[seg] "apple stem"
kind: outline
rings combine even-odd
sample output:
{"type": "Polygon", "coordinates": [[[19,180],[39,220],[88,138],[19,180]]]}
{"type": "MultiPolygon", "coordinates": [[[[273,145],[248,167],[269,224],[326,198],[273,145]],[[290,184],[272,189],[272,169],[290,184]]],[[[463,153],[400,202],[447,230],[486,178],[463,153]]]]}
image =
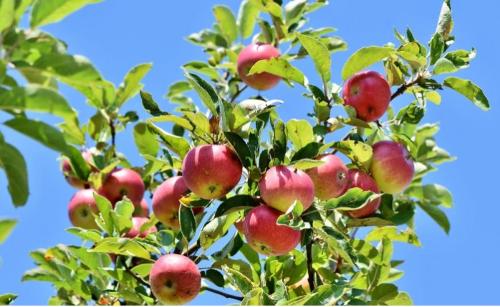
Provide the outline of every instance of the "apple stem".
{"type": "Polygon", "coordinates": [[[200,290],[204,291],[208,291],[222,296],[226,298],[229,298],[241,301],[243,300],[243,297],[235,295],[234,295],[220,291],[219,290],[208,287],[204,287],[200,290]]]}

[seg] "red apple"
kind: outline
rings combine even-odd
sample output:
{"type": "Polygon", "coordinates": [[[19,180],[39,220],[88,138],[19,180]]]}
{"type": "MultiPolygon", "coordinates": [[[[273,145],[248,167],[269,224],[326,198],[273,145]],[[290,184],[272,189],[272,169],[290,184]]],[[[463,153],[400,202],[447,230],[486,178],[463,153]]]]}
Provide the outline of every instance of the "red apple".
{"type": "Polygon", "coordinates": [[[326,154],[328,155],[323,155],[317,158],[319,160],[324,161],[324,164],[306,171],[306,172],[314,183],[315,196],[322,200],[328,200],[340,196],[346,191],[348,184],[348,180],[347,176],[348,170],[340,158],[332,154],[326,154]]]}
{"type": "Polygon", "coordinates": [[[76,192],[70,201],[68,208],[69,219],[74,226],[83,228],[88,229],[99,229],[95,221],[93,214],[98,214],[98,210],[94,196],[94,190],[90,189],[84,189],[76,192]]]}
{"type": "Polygon", "coordinates": [[[132,227],[124,236],[129,238],[133,238],[138,237],[143,238],[147,236],[148,234],[152,233],[157,232],[157,228],[154,225],[147,229],[141,232],[140,230],[143,225],[149,221],[149,219],[144,217],[133,217],[132,220],[132,227]]]}
{"type": "Polygon", "coordinates": [[[414,174],[414,164],[407,149],[402,144],[391,141],[380,141],[373,145],[373,158],[371,166],[371,172],[379,188],[384,192],[393,194],[403,191],[412,181],[414,174]]]}
{"type": "MultiPolygon", "coordinates": [[[[83,189],[90,184],[89,183],[81,179],[76,175],[70,162],[69,158],[63,156],[61,162],[61,170],[66,180],[69,184],[75,188],[79,189],[83,189]]],[[[93,166],[93,154],[91,150],[82,150],[82,156],[89,166],[90,166],[92,171],[96,171],[97,170],[95,166],[93,166]]]]}
{"type": "Polygon", "coordinates": [[[237,61],[237,67],[238,73],[243,82],[253,88],[260,90],[267,90],[277,85],[281,79],[280,77],[266,72],[249,75],[248,74],[253,65],[260,60],[265,60],[278,57],[280,56],[280,51],[270,44],[260,43],[255,43],[249,45],[242,50],[239,55],[237,61]]]}
{"type": "Polygon", "coordinates": [[[277,224],[277,219],[282,213],[279,211],[262,204],[249,211],[244,220],[243,229],[248,244],[256,251],[262,254],[270,256],[275,255],[284,255],[291,251],[299,244],[301,237],[301,232],[293,229],[287,226],[277,224]]]}
{"type": "Polygon", "coordinates": [[[186,304],[197,296],[201,287],[201,275],[199,269],[192,260],[185,256],[177,254],[169,254],[160,257],[153,265],[149,277],[151,289],[156,298],[164,305],[175,305],[186,304]]]}
{"type": "Polygon", "coordinates": [[[302,203],[304,210],[310,207],[314,199],[314,183],[304,171],[281,165],[270,168],[261,179],[259,183],[260,194],[266,205],[267,205],[285,213],[293,203],[298,200],[302,203]]]}
{"type": "Polygon", "coordinates": [[[134,211],[133,216],[138,217],[148,217],[149,215],[149,208],[147,203],[145,199],[142,199],[140,203],[134,203],[134,211]]]}
{"type": "Polygon", "coordinates": [[[204,199],[217,199],[225,195],[236,186],[240,179],[242,174],[242,165],[236,154],[226,145],[201,145],[190,150],[184,158],[182,170],[185,183],[188,188],[198,196],[204,199]]]}
{"type": "Polygon", "coordinates": [[[182,176],[176,176],[168,179],[159,186],[157,188],[153,194],[152,203],[153,211],[158,220],[160,221],[168,227],[175,230],[179,229],[179,222],[178,213],[180,204],[179,200],[188,193],[190,193],[182,176]]]}
{"type": "Polygon", "coordinates": [[[358,118],[368,122],[374,121],[380,118],[386,111],[389,105],[391,98],[391,92],[389,84],[382,75],[374,71],[367,71],[363,72],[360,72],[351,77],[344,85],[343,90],[344,104],[351,106],[356,110],[358,118]]]}
{"type": "Polygon", "coordinates": [[[130,169],[116,169],[107,176],[103,184],[99,190],[99,194],[107,198],[113,204],[121,200],[123,196],[127,196],[131,201],[133,203],[140,203],[143,198],[145,190],[145,187],[141,177],[138,173],[130,169]]]}
{"type": "MultiPolygon", "coordinates": [[[[357,187],[365,191],[371,191],[379,194],[379,189],[374,179],[364,172],[356,169],[350,169],[348,173],[349,183],[349,188],[357,187]]],[[[371,201],[361,208],[356,210],[349,211],[345,212],[350,216],[354,218],[361,218],[369,216],[376,212],[380,205],[380,198],[371,201]]]]}

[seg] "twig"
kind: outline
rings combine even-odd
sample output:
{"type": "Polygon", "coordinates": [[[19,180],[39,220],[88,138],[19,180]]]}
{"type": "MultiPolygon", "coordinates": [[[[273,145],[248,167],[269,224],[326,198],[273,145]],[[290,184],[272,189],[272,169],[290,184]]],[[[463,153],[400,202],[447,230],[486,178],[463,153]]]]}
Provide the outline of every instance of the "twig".
{"type": "Polygon", "coordinates": [[[182,255],[186,255],[189,256],[195,253],[200,247],[198,240],[197,242],[191,245],[186,251],[182,253],[182,255]]]}
{"type": "Polygon", "coordinates": [[[130,267],[128,267],[124,262],[125,271],[127,272],[135,278],[139,283],[148,288],[151,286],[148,283],[138,276],[131,271],[130,267]]]}
{"type": "Polygon", "coordinates": [[[233,96],[230,101],[231,103],[235,101],[237,97],[239,97],[240,94],[248,88],[248,85],[246,85],[242,87],[238,89],[238,90],[233,96]]]}
{"type": "Polygon", "coordinates": [[[403,94],[407,89],[421,81],[421,76],[418,76],[413,80],[400,86],[391,96],[391,101],[395,99],[397,97],[403,94]]]}
{"type": "Polygon", "coordinates": [[[203,290],[211,292],[222,296],[226,298],[229,298],[241,301],[243,300],[243,297],[235,295],[234,295],[220,291],[219,290],[208,287],[204,287],[200,290],[203,290]]]}
{"type": "Polygon", "coordinates": [[[310,243],[306,244],[306,252],[307,264],[308,278],[308,282],[311,293],[315,288],[314,281],[314,271],[312,265],[312,242],[308,242],[310,243]]]}

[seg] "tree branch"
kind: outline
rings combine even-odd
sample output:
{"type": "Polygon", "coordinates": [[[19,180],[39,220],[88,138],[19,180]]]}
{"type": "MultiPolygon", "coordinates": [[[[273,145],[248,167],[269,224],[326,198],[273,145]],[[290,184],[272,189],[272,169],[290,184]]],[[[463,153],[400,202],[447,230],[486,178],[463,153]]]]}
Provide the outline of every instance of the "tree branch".
{"type": "Polygon", "coordinates": [[[312,241],[306,245],[307,270],[308,272],[308,282],[311,293],[315,288],[314,281],[314,271],[312,265],[312,241]]]}
{"type": "Polygon", "coordinates": [[[238,89],[238,90],[233,96],[230,101],[231,103],[235,101],[237,97],[239,97],[240,94],[248,88],[248,85],[246,85],[242,87],[238,89]]]}
{"type": "Polygon", "coordinates": [[[391,101],[395,99],[397,97],[403,94],[407,89],[416,84],[421,80],[421,76],[418,76],[413,80],[400,86],[391,96],[391,101]]]}
{"type": "Polygon", "coordinates": [[[222,296],[226,298],[230,298],[236,300],[242,301],[243,299],[243,297],[235,295],[234,295],[220,291],[219,290],[208,287],[204,287],[200,290],[204,291],[203,290],[211,292],[222,296]]]}

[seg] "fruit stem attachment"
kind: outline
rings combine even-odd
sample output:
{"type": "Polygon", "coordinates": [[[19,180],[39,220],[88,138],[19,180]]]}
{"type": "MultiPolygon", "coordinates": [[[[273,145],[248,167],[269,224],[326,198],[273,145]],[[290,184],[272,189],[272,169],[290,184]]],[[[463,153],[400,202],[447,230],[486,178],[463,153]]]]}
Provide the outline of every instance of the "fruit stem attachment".
{"type": "Polygon", "coordinates": [[[243,299],[243,297],[235,295],[234,295],[220,291],[219,290],[208,287],[202,287],[201,290],[204,291],[208,291],[222,296],[226,298],[230,298],[235,300],[242,301],[243,299]]]}
{"type": "Polygon", "coordinates": [[[312,265],[312,241],[306,244],[307,272],[308,270],[308,282],[311,293],[315,288],[314,281],[314,271],[312,265]]]}

